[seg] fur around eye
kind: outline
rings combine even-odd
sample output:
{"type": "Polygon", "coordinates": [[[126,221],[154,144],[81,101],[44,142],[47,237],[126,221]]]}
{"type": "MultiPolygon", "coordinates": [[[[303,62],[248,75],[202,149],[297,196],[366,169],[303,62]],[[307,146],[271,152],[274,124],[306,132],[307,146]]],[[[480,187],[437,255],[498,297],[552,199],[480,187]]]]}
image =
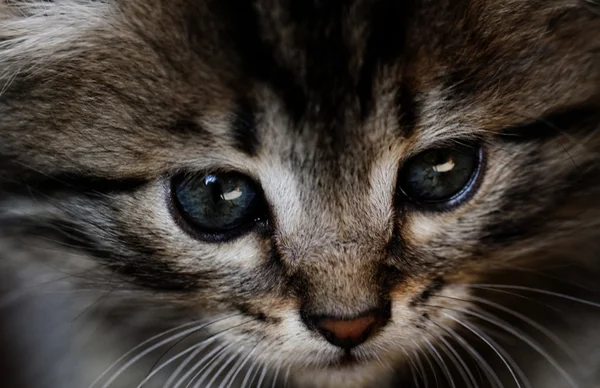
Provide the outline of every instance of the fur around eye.
{"type": "Polygon", "coordinates": [[[426,206],[452,206],[462,203],[474,189],[474,184],[479,173],[482,160],[482,149],[474,146],[461,145],[456,147],[436,148],[427,150],[410,159],[400,170],[398,183],[400,191],[413,202],[426,206]]]}
{"type": "Polygon", "coordinates": [[[172,180],[171,193],[174,209],[187,230],[192,230],[204,240],[227,240],[245,233],[251,229],[256,223],[266,219],[263,195],[259,186],[251,179],[241,174],[233,173],[222,173],[212,174],[179,175],[172,180]]]}

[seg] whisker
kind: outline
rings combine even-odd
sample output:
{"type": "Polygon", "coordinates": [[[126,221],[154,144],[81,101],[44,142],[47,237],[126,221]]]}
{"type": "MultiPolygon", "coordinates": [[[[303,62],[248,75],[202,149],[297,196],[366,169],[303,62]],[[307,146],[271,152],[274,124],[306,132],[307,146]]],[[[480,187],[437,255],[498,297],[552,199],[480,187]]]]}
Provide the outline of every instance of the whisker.
{"type": "Polygon", "coordinates": [[[449,370],[445,362],[434,345],[431,342],[428,338],[424,337],[423,339],[424,339],[430,348],[433,353],[434,357],[446,376],[447,380],[450,384],[452,388],[456,388],[456,386],[449,370]]]}
{"type": "Polygon", "coordinates": [[[419,381],[417,377],[417,372],[423,381],[423,379],[424,379],[420,371],[417,367],[414,361],[407,351],[401,346],[399,346],[400,348],[406,356],[408,361],[409,361],[409,366],[411,370],[411,374],[416,388],[420,387],[419,381]]]}
{"type": "Polygon", "coordinates": [[[511,365],[514,365],[517,373],[521,379],[524,383],[526,387],[531,388],[531,386],[527,378],[523,372],[518,366],[516,362],[509,356],[507,352],[488,336],[482,333],[466,323],[459,320],[449,315],[444,313],[444,315],[466,328],[474,334],[490,347],[498,356],[505,365],[506,366],[518,387],[521,388],[521,385],[511,365]]]}
{"type": "MultiPolygon", "coordinates": [[[[389,368],[389,365],[384,364],[383,362],[376,352],[372,354],[377,360],[381,366],[385,368],[389,368]]],[[[361,351],[357,352],[361,357],[364,357],[364,353],[363,355],[361,351]]]]}
{"type": "Polygon", "coordinates": [[[150,347],[139,354],[133,358],[120,368],[101,388],[108,388],[125,370],[148,354],[159,348],[164,345],[182,336],[188,335],[194,332],[201,330],[207,326],[229,318],[223,318],[216,321],[191,329],[185,331],[162,341],[150,347]]]}
{"type": "Polygon", "coordinates": [[[485,360],[482,355],[473,348],[466,340],[450,327],[446,325],[442,325],[432,321],[431,322],[435,325],[446,332],[452,337],[457,340],[459,344],[471,354],[472,354],[474,358],[478,365],[482,368],[485,373],[487,378],[490,383],[499,388],[504,386],[498,376],[490,365],[485,360]]]}
{"type": "Polygon", "coordinates": [[[194,351],[184,360],[180,364],[171,375],[170,375],[165,384],[164,387],[167,388],[171,385],[189,363],[199,355],[208,345],[212,343],[211,341],[202,346],[196,347],[194,351]]]}
{"type": "Polygon", "coordinates": [[[108,281],[107,288],[105,292],[96,300],[88,306],[75,317],[72,320],[73,322],[79,319],[97,305],[111,293],[121,287],[121,285],[119,285],[112,287],[111,286],[114,274],[114,271],[113,271],[108,281]]]}
{"type": "Polygon", "coordinates": [[[254,364],[256,363],[252,363],[250,367],[246,372],[244,376],[243,381],[240,387],[243,388],[244,388],[247,386],[247,382],[254,369],[254,364]]]}
{"type": "Polygon", "coordinates": [[[287,365],[289,366],[287,367],[284,379],[284,387],[282,388],[287,388],[288,386],[289,378],[291,369],[291,365],[287,365]]]}
{"type": "MultiPolygon", "coordinates": [[[[433,333],[428,330],[426,330],[431,336],[440,340],[444,346],[442,349],[446,355],[452,362],[460,374],[461,377],[465,383],[472,387],[471,382],[476,380],[468,380],[465,374],[465,370],[468,370],[464,364],[460,364],[456,360],[460,358],[456,352],[444,338],[444,336],[433,333]],[[452,350],[453,353],[448,352],[448,349],[452,350]]],[[[429,323],[433,321],[428,318],[429,323]]]]}
{"type": "MultiPolygon", "coordinates": [[[[220,351],[205,365],[193,376],[186,386],[188,388],[194,383],[193,388],[197,388],[201,387],[203,382],[218,365],[224,359],[228,356],[227,352],[235,343],[230,343],[222,346],[220,351]],[[195,383],[193,382],[197,379],[199,380],[195,383]]],[[[202,365],[201,362],[196,365],[202,365]]]]}
{"type": "Polygon", "coordinates": [[[529,273],[545,278],[552,280],[571,286],[593,292],[597,292],[599,290],[596,288],[593,289],[582,284],[567,280],[558,276],[555,276],[536,270],[530,268],[522,267],[516,265],[512,265],[506,268],[509,270],[524,272],[529,273]]]}
{"type": "MultiPolygon", "coordinates": [[[[190,347],[185,350],[180,352],[163,363],[146,376],[142,382],[136,388],[142,388],[145,383],[149,381],[152,377],[173,362],[177,360],[187,354],[191,352],[194,357],[214,341],[214,338],[211,338],[206,341],[204,341],[200,344],[195,345],[190,347]]],[[[171,376],[165,385],[165,387],[168,387],[171,381],[171,376]]],[[[194,359],[189,357],[185,360],[194,359]]],[[[170,375],[173,376],[174,374],[170,375]]]]}
{"type": "Polygon", "coordinates": [[[473,311],[456,307],[457,308],[451,308],[440,306],[435,306],[438,308],[452,310],[476,317],[488,322],[510,333],[530,346],[546,359],[565,379],[572,387],[578,387],[578,386],[571,377],[557,361],[553,358],[535,341],[528,336],[512,327],[506,322],[497,317],[491,318],[473,311]]]}
{"type": "MultiPolygon", "coordinates": [[[[196,355],[220,337],[224,335],[229,331],[233,329],[241,326],[245,324],[253,321],[255,319],[251,319],[223,330],[200,342],[189,347],[185,350],[172,357],[163,363],[146,376],[146,377],[136,388],[140,388],[155,375],[161,370],[163,369],[173,362],[182,357],[186,354],[194,351],[196,355]]],[[[170,377],[165,386],[165,388],[169,386],[171,378],[170,377]]]]}
{"type": "MultiPolygon", "coordinates": [[[[419,367],[420,372],[421,376],[423,379],[423,383],[425,387],[425,388],[429,388],[429,380],[419,356],[413,348],[412,352],[415,359],[415,361],[419,367]]],[[[415,344],[416,347],[419,344],[415,344]]]]}
{"type": "Polygon", "coordinates": [[[243,347],[240,347],[237,352],[233,355],[224,363],[221,366],[217,371],[212,378],[206,385],[206,387],[212,387],[213,384],[229,364],[235,360],[241,353],[243,351],[243,347]]]}
{"type": "MultiPolygon", "coordinates": [[[[207,354],[198,362],[191,367],[186,372],[175,384],[172,388],[177,388],[187,380],[205,361],[210,359],[218,353],[228,345],[226,344],[221,344],[213,349],[207,354]]],[[[199,349],[190,355],[183,363],[187,363],[196,357],[204,348],[199,349]]],[[[183,369],[181,366],[177,369],[182,371],[183,369]]],[[[172,376],[168,379],[170,380],[174,377],[172,376]]],[[[167,387],[167,385],[164,386],[167,387]]]]}
{"type": "Polygon", "coordinates": [[[512,285],[481,284],[464,284],[467,286],[474,288],[488,288],[505,289],[509,289],[527,291],[533,292],[546,295],[560,298],[573,301],[598,308],[600,308],[600,303],[593,302],[588,300],[575,297],[564,294],[546,290],[524,286],[512,285]]]}
{"type": "Polygon", "coordinates": [[[282,363],[281,359],[277,364],[274,374],[273,381],[271,387],[271,388],[275,388],[276,386],[277,381],[282,363]]]}
{"type": "Polygon", "coordinates": [[[477,302],[490,306],[505,312],[522,320],[538,330],[544,334],[566,354],[577,364],[580,365],[579,357],[575,353],[566,343],[553,333],[532,319],[514,310],[501,305],[501,304],[482,298],[471,296],[470,299],[477,302]]]}
{"type": "MultiPolygon", "coordinates": [[[[190,322],[162,332],[148,339],[136,346],[119,358],[112,364],[97,378],[92,382],[89,388],[93,388],[108,372],[122,361],[135,352],[154,341],[169,334],[190,326],[194,326],[193,328],[179,333],[164,340],[153,346],[151,350],[146,352],[145,354],[149,353],[153,350],[165,344],[191,333],[198,331],[207,326],[229,318],[231,318],[242,314],[236,313],[237,314],[232,314],[222,318],[215,320],[204,325],[201,325],[197,322],[190,322]]],[[[104,388],[109,386],[105,384],[104,388]]]]}
{"type": "Polygon", "coordinates": [[[266,376],[267,370],[267,366],[265,363],[262,368],[260,377],[259,378],[257,386],[260,387],[262,387],[262,384],[266,376]]]}
{"type": "Polygon", "coordinates": [[[425,360],[429,366],[431,371],[432,372],[435,383],[435,387],[439,387],[439,384],[436,371],[427,353],[415,342],[415,346],[416,346],[418,350],[420,350],[423,355],[425,359],[425,360]]]}
{"type": "MultiPolygon", "coordinates": [[[[242,387],[246,387],[246,383],[250,383],[250,386],[258,373],[258,368],[255,373],[254,371],[255,367],[259,364],[259,360],[258,362],[256,357],[254,361],[252,364],[246,374],[244,378],[242,383],[242,387]]],[[[256,356],[258,357],[266,349],[264,349],[256,356]]]]}
{"type": "Polygon", "coordinates": [[[253,347],[250,352],[235,365],[224,379],[222,383],[218,388],[224,388],[225,384],[230,380],[230,383],[228,384],[228,388],[234,383],[235,379],[247,362],[252,356],[252,355],[257,348],[260,343],[265,337],[261,337],[253,347]]]}
{"type": "Polygon", "coordinates": [[[257,364],[257,360],[252,360],[255,361],[251,364],[249,369],[247,370],[241,385],[242,388],[246,387],[249,381],[252,382],[255,377],[254,370],[257,364]]]}
{"type": "MultiPolygon", "coordinates": [[[[459,373],[464,382],[470,387],[473,388],[474,383],[476,386],[476,381],[470,370],[462,359],[458,353],[451,345],[442,335],[437,335],[437,338],[441,341],[444,346],[442,348],[444,352],[447,356],[453,363],[456,369],[459,373]]],[[[427,319],[431,322],[431,319],[427,319]]],[[[434,333],[429,333],[432,335],[434,333]]]]}
{"type": "Polygon", "coordinates": [[[563,312],[559,309],[548,304],[532,298],[513,292],[504,290],[487,288],[488,287],[478,287],[478,289],[509,295],[522,299],[524,299],[536,304],[546,307],[558,313],[562,313],[563,312]]]}
{"type": "Polygon", "coordinates": [[[159,363],[169,352],[186,339],[194,333],[191,333],[187,336],[185,336],[179,339],[173,344],[164,351],[157,359],[152,366],[149,371],[147,375],[145,380],[150,377],[150,376],[155,369],[159,363]]]}
{"type": "Polygon", "coordinates": [[[221,355],[229,348],[234,345],[231,343],[229,344],[225,343],[218,346],[203,357],[186,372],[176,383],[173,388],[176,388],[183,384],[193,375],[193,378],[191,378],[186,386],[186,388],[190,386],[193,382],[195,378],[201,374],[209,365],[211,365],[215,358],[221,355]],[[200,369],[197,374],[194,374],[199,367],[200,369]],[[205,362],[209,359],[208,363],[205,362]]]}

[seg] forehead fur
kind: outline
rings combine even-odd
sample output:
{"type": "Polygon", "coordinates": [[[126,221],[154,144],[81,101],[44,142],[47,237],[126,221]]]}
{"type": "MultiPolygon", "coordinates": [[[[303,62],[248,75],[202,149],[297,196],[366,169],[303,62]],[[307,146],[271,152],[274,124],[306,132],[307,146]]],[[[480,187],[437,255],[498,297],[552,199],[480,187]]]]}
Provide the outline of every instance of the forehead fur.
{"type": "MultiPolygon", "coordinates": [[[[62,1],[50,2],[3,1],[2,59],[5,79],[36,66],[67,61],[74,63],[88,59],[104,59],[103,63],[90,62],[80,72],[109,69],[125,74],[156,61],[143,75],[120,82],[152,82],[154,77],[171,81],[187,81],[217,103],[228,98],[250,97],[256,83],[266,84],[280,94],[291,114],[336,119],[328,123],[330,127],[344,121],[348,112],[368,114],[377,78],[392,78],[397,87],[406,82],[426,90],[441,86],[452,100],[477,92],[517,94],[517,86],[541,73],[549,76],[548,89],[557,83],[582,82],[595,63],[598,40],[590,39],[598,30],[595,3],[575,0],[555,0],[549,1],[515,0],[492,1],[472,0],[423,2],[414,0],[399,3],[387,0],[367,1],[293,1],[261,0],[242,4],[234,1],[178,1],[167,4],[159,0],[120,2],[120,1],[62,1]],[[141,62],[128,65],[126,59],[141,62]]],[[[70,77],[75,69],[67,67],[70,77]]]]}

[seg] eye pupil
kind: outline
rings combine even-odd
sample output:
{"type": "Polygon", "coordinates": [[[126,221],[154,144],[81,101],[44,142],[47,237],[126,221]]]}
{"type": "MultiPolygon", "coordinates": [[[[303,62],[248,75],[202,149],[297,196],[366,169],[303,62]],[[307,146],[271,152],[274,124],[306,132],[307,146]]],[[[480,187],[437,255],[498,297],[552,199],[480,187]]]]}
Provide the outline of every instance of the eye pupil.
{"type": "Polygon", "coordinates": [[[172,183],[173,198],[177,209],[187,223],[195,229],[204,234],[220,235],[248,230],[251,225],[263,217],[262,198],[259,194],[260,190],[256,184],[249,178],[240,174],[225,173],[219,174],[181,176],[174,179],[172,183]]]}
{"type": "Polygon", "coordinates": [[[429,203],[445,203],[453,201],[463,193],[470,186],[477,171],[480,161],[480,152],[477,147],[467,146],[457,146],[459,147],[428,150],[412,158],[404,165],[399,174],[399,185],[402,192],[415,202],[424,204],[429,203]]]}
{"type": "Polygon", "coordinates": [[[211,177],[210,181],[209,179],[205,180],[205,184],[207,188],[211,194],[211,198],[216,205],[220,201],[221,191],[221,185],[216,181],[216,177],[211,177]]]}

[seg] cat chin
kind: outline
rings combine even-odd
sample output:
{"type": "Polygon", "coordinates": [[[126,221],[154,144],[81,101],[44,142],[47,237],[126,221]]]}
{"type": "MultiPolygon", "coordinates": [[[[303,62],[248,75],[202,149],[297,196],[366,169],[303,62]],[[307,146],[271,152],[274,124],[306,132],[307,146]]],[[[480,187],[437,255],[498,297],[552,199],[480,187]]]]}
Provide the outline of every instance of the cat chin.
{"type": "Polygon", "coordinates": [[[339,365],[311,370],[298,370],[292,376],[296,385],[301,388],[337,388],[341,387],[348,388],[353,388],[378,387],[385,388],[391,385],[394,373],[391,367],[382,365],[379,361],[372,361],[365,363],[358,363],[350,365],[339,365]]]}

